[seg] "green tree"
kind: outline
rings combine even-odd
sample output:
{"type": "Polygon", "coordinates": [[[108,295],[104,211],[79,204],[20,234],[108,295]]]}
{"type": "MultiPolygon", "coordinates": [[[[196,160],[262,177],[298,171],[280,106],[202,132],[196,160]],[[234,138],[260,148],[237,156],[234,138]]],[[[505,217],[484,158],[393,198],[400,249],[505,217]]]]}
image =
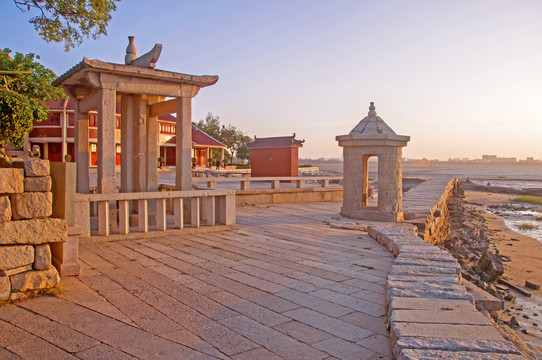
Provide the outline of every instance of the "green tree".
{"type": "MultiPolygon", "coordinates": [[[[245,134],[234,126],[230,125],[221,125],[220,122],[219,116],[216,116],[209,112],[204,120],[201,120],[195,125],[202,130],[214,138],[225,144],[230,155],[229,159],[231,164],[233,164],[233,158],[238,152],[242,145],[254,140],[245,134]]],[[[248,159],[245,153],[243,153],[244,159],[248,159]]]]}
{"type": "Polygon", "coordinates": [[[220,135],[221,127],[219,117],[212,114],[212,112],[208,112],[206,116],[205,120],[200,120],[196,125],[200,129],[209,135],[216,139],[220,141],[220,135]]]}
{"type": "Polygon", "coordinates": [[[111,19],[111,15],[116,9],[116,4],[119,0],[13,0],[15,5],[23,12],[36,12],[39,14],[30,18],[29,21],[38,32],[39,36],[43,38],[46,42],[51,42],[64,43],[65,52],[83,42],[84,38],[89,38],[96,39],[103,35],[107,35],[107,27],[111,19]]]}
{"type": "Polygon", "coordinates": [[[252,141],[253,139],[249,137],[247,137],[251,140],[243,142],[238,148],[237,151],[237,158],[242,160],[245,161],[245,160],[250,161],[251,157],[251,153],[249,148],[247,147],[247,143],[252,141]]]}
{"type": "Polygon", "coordinates": [[[0,50],[0,148],[11,143],[21,147],[25,136],[31,131],[33,122],[47,119],[49,109],[44,102],[53,99],[60,99],[65,97],[63,90],[52,86],[51,82],[56,76],[53,71],[45,67],[35,60],[40,58],[32,53],[24,55],[17,52],[14,58],[9,57],[10,49],[0,50]]]}

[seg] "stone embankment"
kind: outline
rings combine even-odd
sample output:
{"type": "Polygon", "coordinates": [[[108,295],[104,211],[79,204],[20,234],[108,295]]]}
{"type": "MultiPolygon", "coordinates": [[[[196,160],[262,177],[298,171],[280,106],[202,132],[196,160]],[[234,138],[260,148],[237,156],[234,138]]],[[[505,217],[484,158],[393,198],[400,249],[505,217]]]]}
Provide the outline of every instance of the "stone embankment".
{"type": "Polygon", "coordinates": [[[386,298],[386,308],[390,326],[390,338],[394,357],[401,360],[418,359],[525,359],[519,350],[503,338],[489,319],[476,310],[472,296],[468,294],[461,282],[461,268],[453,256],[448,252],[430,244],[419,237],[414,226],[406,224],[369,225],[367,229],[371,236],[390,250],[396,257],[388,278],[386,298]]]}
{"type": "Polygon", "coordinates": [[[405,193],[403,199],[403,205],[405,221],[415,225],[425,241],[432,244],[438,244],[443,242],[449,234],[450,224],[450,216],[447,205],[454,192],[457,191],[459,184],[459,179],[449,176],[437,176],[426,181],[405,193]]]}
{"type": "Polygon", "coordinates": [[[60,278],[58,271],[52,264],[52,260],[50,244],[67,241],[67,226],[65,220],[50,218],[52,211],[51,179],[49,171],[49,162],[37,159],[14,163],[16,168],[0,168],[0,301],[15,300],[22,298],[26,292],[53,287],[59,284],[60,278]]]}

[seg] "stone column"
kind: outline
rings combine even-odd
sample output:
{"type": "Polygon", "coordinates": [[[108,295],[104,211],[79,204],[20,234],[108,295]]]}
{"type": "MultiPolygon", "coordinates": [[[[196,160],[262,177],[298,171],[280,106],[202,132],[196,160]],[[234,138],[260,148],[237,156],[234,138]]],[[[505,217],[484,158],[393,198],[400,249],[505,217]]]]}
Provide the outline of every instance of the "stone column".
{"type": "Polygon", "coordinates": [[[98,174],[97,189],[98,193],[115,193],[116,189],[116,170],[115,166],[116,160],[115,125],[115,114],[116,106],[115,102],[116,90],[101,88],[98,92],[98,142],[97,146],[98,154],[98,174]]]}
{"type": "Polygon", "coordinates": [[[89,140],[89,116],[88,112],[80,112],[79,107],[79,100],[75,100],[74,117],[74,160],[76,161],[77,171],[77,193],[89,193],[89,171],[90,163],[89,140]]]}
{"type": "Polygon", "coordinates": [[[147,100],[142,98],[140,95],[134,95],[134,112],[133,135],[133,175],[132,173],[133,189],[134,192],[143,192],[147,191],[147,120],[147,100]]]}
{"type": "Polygon", "coordinates": [[[192,139],[191,100],[197,93],[199,89],[198,87],[187,85],[181,85],[181,97],[179,98],[177,112],[176,137],[176,190],[192,190],[191,157],[192,139]]]}
{"type": "Polygon", "coordinates": [[[134,127],[133,123],[135,118],[134,111],[134,96],[124,94],[121,98],[121,188],[121,192],[133,192],[133,163],[134,155],[133,155],[134,127]]]}
{"type": "Polygon", "coordinates": [[[62,114],[61,112],[60,120],[62,132],[61,153],[62,158],[61,162],[65,162],[65,156],[67,153],[67,143],[66,141],[67,137],[68,117],[66,110],[67,109],[63,109],[62,114]]]}
{"type": "Polygon", "coordinates": [[[361,210],[362,200],[362,195],[363,177],[360,175],[364,172],[363,165],[363,154],[357,149],[349,147],[344,147],[344,161],[349,163],[350,165],[344,167],[343,185],[344,199],[348,200],[343,202],[343,209],[349,211],[357,211],[361,210]]]}
{"type": "Polygon", "coordinates": [[[369,174],[369,160],[370,156],[368,155],[363,155],[362,170],[362,202],[361,206],[364,207],[368,206],[368,202],[369,196],[368,197],[369,181],[368,182],[369,174]]]}
{"type": "Polygon", "coordinates": [[[48,142],[44,142],[43,145],[43,153],[42,155],[44,160],[48,160],[48,142]]]}
{"type": "MultiPolygon", "coordinates": [[[[147,105],[147,117],[146,130],[147,138],[146,145],[147,163],[146,170],[147,184],[146,191],[153,192],[158,191],[158,167],[159,147],[158,143],[159,139],[158,116],[150,117],[149,108],[147,105]]],[[[148,105],[155,102],[163,101],[163,98],[159,97],[153,97],[148,99],[149,101],[148,105]]]]}

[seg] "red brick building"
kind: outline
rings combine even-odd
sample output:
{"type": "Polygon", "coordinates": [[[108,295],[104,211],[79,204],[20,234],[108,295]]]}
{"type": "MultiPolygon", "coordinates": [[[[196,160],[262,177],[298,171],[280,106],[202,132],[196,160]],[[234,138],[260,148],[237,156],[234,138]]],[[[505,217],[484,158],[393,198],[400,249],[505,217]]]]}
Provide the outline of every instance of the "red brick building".
{"type": "Polygon", "coordinates": [[[298,149],[303,146],[304,140],[296,140],[295,133],[291,136],[260,138],[255,137],[255,140],[247,145],[251,152],[251,176],[256,177],[281,176],[298,176],[298,149]]]}
{"type": "MultiPolygon", "coordinates": [[[[41,158],[56,162],[63,162],[65,153],[71,155],[71,161],[75,161],[74,156],[74,102],[70,99],[63,100],[54,100],[47,102],[50,111],[47,121],[33,123],[33,129],[28,136],[29,148],[33,145],[39,145],[41,152],[41,158]]],[[[157,141],[160,147],[160,156],[165,158],[166,165],[175,165],[175,137],[176,117],[171,115],[158,116],[159,126],[159,137],[157,141]]],[[[193,125],[192,130],[192,157],[196,158],[197,165],[205,165],[212,149],[221,149],[222,153],[226,149],[225,145],[210,136],[193,125]]],[[[89,119],[90,165],[97,165],[97,111],[90,111],[89,119]]],[[[120,133],[120,104],[117,104],[116,127],[115,133],[116,145],[116,164],[120,165],[121,142],[120,133]]]]}

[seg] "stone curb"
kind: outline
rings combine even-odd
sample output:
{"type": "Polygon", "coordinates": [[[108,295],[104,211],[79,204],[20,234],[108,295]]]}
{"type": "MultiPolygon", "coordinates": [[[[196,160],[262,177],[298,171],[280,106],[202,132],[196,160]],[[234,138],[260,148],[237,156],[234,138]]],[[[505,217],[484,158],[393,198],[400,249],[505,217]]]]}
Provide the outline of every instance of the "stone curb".
{"type": "Polygon", "coordinates": [[[525,359],[512,343],[505,340],[488,319],[475,309],[473,298],[461,283],[460,267],[456,260],[447,252],[426,242],[416,235],[415,227],[405,224],[387,223],[367,226],[368,233],[396,256],[388,278],[385,296],[385,303],[390,329],[390,338],[393,357],[400,360],[415,359],[525,359]]]}

